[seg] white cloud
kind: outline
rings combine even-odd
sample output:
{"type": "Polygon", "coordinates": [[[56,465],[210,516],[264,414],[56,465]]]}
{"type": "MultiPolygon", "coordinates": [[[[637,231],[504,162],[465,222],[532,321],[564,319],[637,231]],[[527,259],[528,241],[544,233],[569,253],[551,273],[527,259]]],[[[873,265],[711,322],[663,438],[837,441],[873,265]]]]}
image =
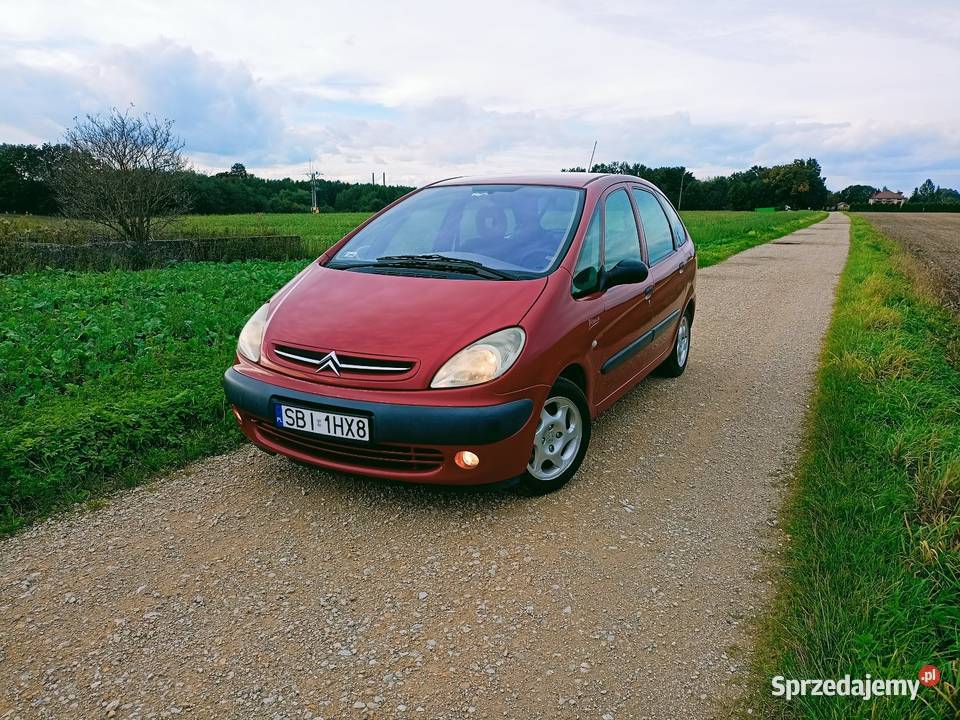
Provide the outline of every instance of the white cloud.
{"type": "Polygon", "coordinates": [[[4,96],[17,101],[0,110],[0,140],[29,135],[51,140],[70,117],[93,108],[128,103],[174,117],[200,164],[241,160],[265,172],[299,174],[313,155],[328,175],[356,181],[384,168],[393,180],[417,183],[441,176],[480,171],[550,170],[586,162],[593,140],[599,138],[598,158],[688,165],[705,173],[808,156],[820,158],[831,184],[859,182],[916,184],[930,173],[942,184],[960,184],[960,96],[951,90],[960,60],[960,7],[945,1],[908,9],[896,2],[810,3],[790,8],[754,2],[675,4],[612,0],[605,3],[491,0],[479,5],[434,2],[301,3],[203,2],[56,3],[39,0],[6,13],[0,36],[4,96]]]}

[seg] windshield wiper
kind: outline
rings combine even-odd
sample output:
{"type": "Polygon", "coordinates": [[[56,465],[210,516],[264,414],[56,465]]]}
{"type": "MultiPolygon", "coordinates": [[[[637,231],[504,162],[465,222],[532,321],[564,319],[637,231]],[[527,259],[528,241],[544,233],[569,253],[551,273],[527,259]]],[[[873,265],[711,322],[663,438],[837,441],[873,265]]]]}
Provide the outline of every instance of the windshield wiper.
{"type": "Polygon", "coordinates": [[[350,269],[362,267],[417,268],[436,270],[444,270],[474,275],[490,279],[507,280],[516,280],[516,276],[504,271],[489,267],[477,261],[451,257],[435,254],[426,254],[422,255],[404,255],[382,256],[375,261],[341,265],[342,269],[350,269]]]}

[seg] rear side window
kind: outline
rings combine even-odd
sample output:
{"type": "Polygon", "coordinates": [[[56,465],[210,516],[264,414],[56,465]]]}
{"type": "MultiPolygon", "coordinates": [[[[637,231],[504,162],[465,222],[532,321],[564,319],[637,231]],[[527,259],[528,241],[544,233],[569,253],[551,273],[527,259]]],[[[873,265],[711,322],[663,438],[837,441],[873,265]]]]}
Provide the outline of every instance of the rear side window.
{"type": "Polygon", "coordinates": [[[651,193],[635,188],[634,194],[646,242],[650,266],[668,255],[674,250],[673,239],[673,232],[662,207],[656,197],[651,193]]]}
{"type": "Polygon", "coordinates": [[[600,258],[600,240],[601,236],[599,206],[594,212],[589,224],[574,271],[572,286],[572,292],[575,297],[586,295],[596,290],[599,278],[600,258]]]}
{"type": "Polygon", "coordinates": [[[628,194],[625,190],[619,189],[609,195],[604,203],[604,268],[609,271],[619,262],[624,259],[642,261],[638,231],[635,218],[628,194]]]}
{"type": "Polygon", "coordinates": [[[670,203],[665,198],[660,197],[661,204],[667,216],[674,233],[676,247],[680,246],[686,241],[687,235],[682,222],[678,214],[670,203]]]}

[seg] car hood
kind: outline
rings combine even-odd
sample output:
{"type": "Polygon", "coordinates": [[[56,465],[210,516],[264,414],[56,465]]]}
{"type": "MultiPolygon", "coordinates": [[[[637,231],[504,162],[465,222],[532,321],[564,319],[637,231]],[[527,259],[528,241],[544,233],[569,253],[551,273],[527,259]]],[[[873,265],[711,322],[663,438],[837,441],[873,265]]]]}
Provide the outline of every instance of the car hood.
{"type": "Polygon", "coordinates": [[[315,265],[300,276],[275,299],[264,337],[265,348],[282,345],[326,351],[335,350],[338,355],[407,358],[416,360],[421,371],[417,376],[431,375],[454,353],[477,339],[502,328],[518,324],[542,292],[547,278],[509,281],[413,277],[331,269],[315,265]]]}

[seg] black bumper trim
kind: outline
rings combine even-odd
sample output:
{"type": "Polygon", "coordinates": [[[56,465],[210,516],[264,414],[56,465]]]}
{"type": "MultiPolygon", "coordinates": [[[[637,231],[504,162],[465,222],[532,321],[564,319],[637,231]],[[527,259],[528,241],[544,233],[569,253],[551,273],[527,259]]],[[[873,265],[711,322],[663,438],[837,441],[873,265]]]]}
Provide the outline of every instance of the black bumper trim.
{"type": "Polygon", "coordinates": [[[493,443],[506,439],[521,429],[531,416],[533,408],[533,400],[523,399],[492,406],[465,407],[426,406],[368,402],[330,397],[283,388],[243,375],[231,367],[224,375],[223,384],[228,401],[241,410],[272,423],[274,401],[288,401],[293,404],[348,413],[362,414],[372,418],[372,440],[379,443],[405,443],[431,445],[481,445],[493,443]]]}

